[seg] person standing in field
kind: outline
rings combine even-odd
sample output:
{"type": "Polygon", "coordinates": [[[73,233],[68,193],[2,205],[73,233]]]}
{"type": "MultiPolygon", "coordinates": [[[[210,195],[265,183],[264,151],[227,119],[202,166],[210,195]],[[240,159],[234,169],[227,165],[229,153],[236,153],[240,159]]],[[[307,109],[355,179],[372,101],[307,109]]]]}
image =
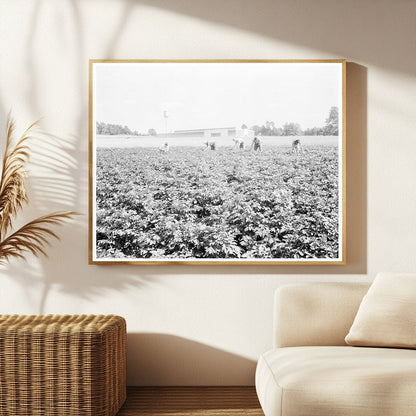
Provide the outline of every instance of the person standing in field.
{"type": "Polygon", "coordinates": [[[254,149],[252,150],[256,151],[262,152],[262,141],[260,137],[255,136],[252,142],[250,150],[251,149],[254,149]]]}
{"type": "Polygon", "coordinates": [[[215,151],[216,149],[216,142],[214,141],[206,141],[205,144],[206,148],[205,146],[204,151],[211,150],[215,151]]]}
{"type": "Polygon", "coordinates": [[[163,146],[159,148],[160,152],[164,153],[168,153],[169,151],[169,143],[167,142],[165,142],[163,146]]]}
{"type": "Polygon", "coordinates": [[[303,151],[302,145],[300,139],[297,139],[292,142],[292,153],[296,153],[294,154],[299,155],[299,154],[304,152],[303,151]]]}
{"type": "Polygon", "coordinates": [[[234,147],[236,149],[244,150],[245,144],[244,140],[237,137],[236,136],[233,140],[235,144],[234,147]]]}

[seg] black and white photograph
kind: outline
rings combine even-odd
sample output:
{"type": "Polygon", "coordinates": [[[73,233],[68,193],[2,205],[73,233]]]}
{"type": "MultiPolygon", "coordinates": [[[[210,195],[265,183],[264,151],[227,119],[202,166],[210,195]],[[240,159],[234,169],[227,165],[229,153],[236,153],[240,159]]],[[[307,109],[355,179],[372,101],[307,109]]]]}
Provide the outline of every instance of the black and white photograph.
{"type": "Polygon", "coordinates": [[[90,69],[90,263],[112,263],[152,264],[156,263],[211,264],[241,263],[256,264],[343,264],[345,260],[345,60],[291,61],[206,61],[111,61],[91,60],[90,69]]]}

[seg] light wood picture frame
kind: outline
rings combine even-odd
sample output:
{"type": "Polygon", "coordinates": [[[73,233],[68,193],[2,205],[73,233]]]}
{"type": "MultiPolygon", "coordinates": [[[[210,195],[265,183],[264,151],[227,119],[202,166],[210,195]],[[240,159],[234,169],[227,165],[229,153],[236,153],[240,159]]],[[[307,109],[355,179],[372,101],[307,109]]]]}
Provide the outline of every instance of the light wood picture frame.
{"type": "Polygon", "coordinates": [[[161,264],[212,265],[219,264],[300,265],[345,264],[346,260],[346,170],[346,60],[89,60],[89,264],[161,264]]]}

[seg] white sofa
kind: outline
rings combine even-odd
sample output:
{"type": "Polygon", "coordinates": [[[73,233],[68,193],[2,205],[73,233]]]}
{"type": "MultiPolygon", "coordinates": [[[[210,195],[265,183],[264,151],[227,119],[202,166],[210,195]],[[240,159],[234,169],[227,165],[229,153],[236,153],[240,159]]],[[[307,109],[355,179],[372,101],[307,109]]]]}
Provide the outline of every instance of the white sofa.
{"type": "Polygon", "coordinates": [[[349,283],[312,283],[286,286],[278,289],[275,294],[274,321],[274,348],[260,356],[256,372],[256,390],[265,416],[416,416],[416,350],[412,349],[357,347],[348,346],[344,340],[352,324],[362,299],[369,288],[369,284],[349,283]]]}

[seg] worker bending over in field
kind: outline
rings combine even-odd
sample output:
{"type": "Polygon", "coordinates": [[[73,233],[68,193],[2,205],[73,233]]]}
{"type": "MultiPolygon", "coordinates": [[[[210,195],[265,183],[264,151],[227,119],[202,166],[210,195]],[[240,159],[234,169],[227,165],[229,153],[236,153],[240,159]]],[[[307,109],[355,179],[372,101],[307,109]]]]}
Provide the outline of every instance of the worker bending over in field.
{"type": "Polygon", "coordinates": [[[206,148],[205,146],[204,151],[211,150],[215,151],[216,149],[216,142],[214,141],[206,141],[205,144],[206,148]]]}
{"type": "Polygon", "coordinates": [[[262,151],[262,141],[260,137],[255,136],[252,142],[250,150],[253,149],[255,151],[263,152],[262,151]]]}
{"type": "Polygon", "coordinates": [[[236,136],[233,140],[235,144],[234,145],[234,149],[237,149],[244,150],[245,144],[244,140],[237,137],[236,136]]]}
{"type": "Polygon", "coordinates": [[[292,142],[292,153],[296,153],[294,154],[299,155],[299,154],[304,152],[303,151],[302,145],[300,139],[297,139],[292,142]]]}
{"type": "Polygon", "coordinates": [[[159,148],[160,152],[164,153],[168,153],[169,151],[169,143],[167,142],[165,142],[164,145],[159,148]]]}

